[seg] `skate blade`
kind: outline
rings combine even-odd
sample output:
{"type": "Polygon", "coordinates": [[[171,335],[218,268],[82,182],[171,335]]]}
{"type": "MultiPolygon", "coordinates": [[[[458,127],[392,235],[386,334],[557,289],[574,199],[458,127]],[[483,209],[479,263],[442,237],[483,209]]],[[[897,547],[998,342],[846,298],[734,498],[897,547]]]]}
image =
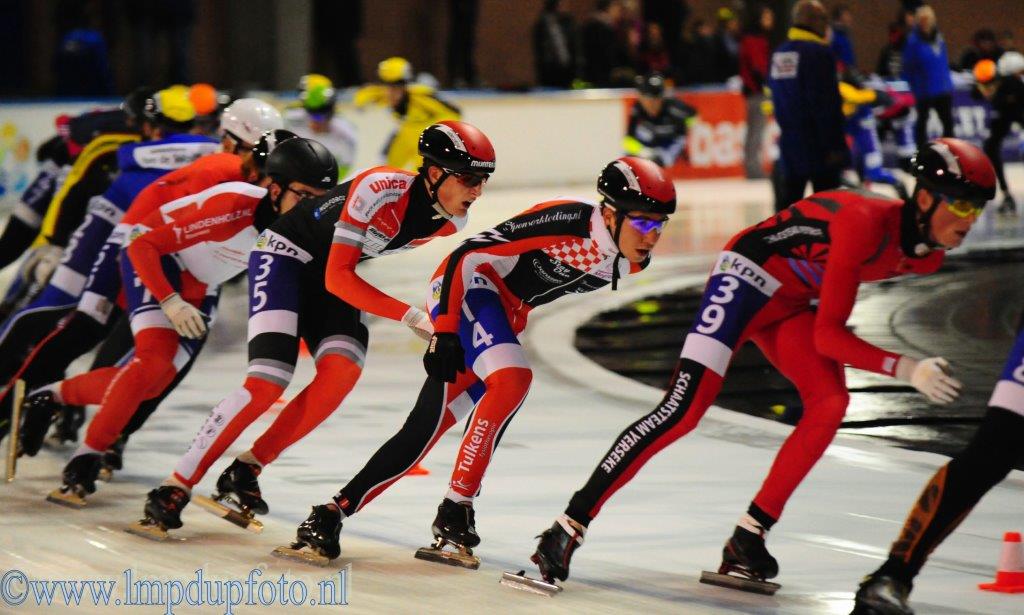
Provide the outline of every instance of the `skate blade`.
{"type": "Polygon", "coordinates": [[[468,552],[462,550],[456,551],[447,551],[442,548],[434,547],[424,547],[417,550],[415,554],[415,558],[427,561],[465,568],[475,570],[479,568],[481,562],[479,558],[468,552]]]}
{"type": "Polygon", "coordinates": [[[224,519],[237,526],[257,534],[262,532],[264,528],[263,523],[249,515],[244,514],[225,505],[211,498],[199,495],[194,497],[191,501],[207,511],[224,519]]]}
{"type": "Polygon", "coordinates": [[[81,509],[86,507],[87,503],[84,497],[71,490],[66,491],[62,488],[58,488],[53,491],[47,496],[46,500],[53,503],[75,509],[81,509]]]}
{"type": "Polygon", "coordinates": [[[172,537],[162,526],[157,523],[149,522],[145,520],[140,520],[125,527],[124,531],[130,534],[138,536],[159,542],[163,542],[168,540],[172,537]]]}
{"type": "Polygon", "coordinates": [[[525,575],[525,569],[516,573],[505,571],[498,583],[519,590],[545,596],[552,597],[561,592],[563,588],[553,583],[548,583],[542,580],[532,578],[525,575]]]}
{"type": "Polygon", "coordinates": [[[308,564],[320,567],[328,567],[331,560],[325,556],[315,552],[305,545],[300,542],[298,548],[294,545],[288,546],[282,546],[275,548],[271,555],[279,558],[308,564]]]}
{"type": "Polygon", "coordinates": [[[11,426],[8,433],[8,446],[6,458],[5,478],[8,483],[13,482],[16,474],[17,458],[21,456],[20,435],[20,429],[21,413],[24,396],[25,382],[19,379],[15,381],[14,387],[11,393],[13,395],[12,402],[11,426]]]}
{"type": "Polygon", "coordinates": [[[780,584],[764,581],[755,580],[734,575],[718,573],[707,571],[702,571],[700,582],[702,583],[766,595],[773,595],[781,588],[780,584]]]}

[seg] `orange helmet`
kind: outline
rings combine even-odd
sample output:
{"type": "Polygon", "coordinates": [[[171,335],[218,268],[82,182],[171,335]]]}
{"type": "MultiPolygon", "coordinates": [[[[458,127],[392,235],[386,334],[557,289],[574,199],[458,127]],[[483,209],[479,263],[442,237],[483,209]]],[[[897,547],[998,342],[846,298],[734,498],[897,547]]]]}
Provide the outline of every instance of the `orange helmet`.
{"type": "Polygon", "coordinates": [[[973,69],[973,74],[977,82],[981,84],[985,84],[991,82],[997,75],[997,65],[992,59],[984,59],[977,62],[973,69]]]}

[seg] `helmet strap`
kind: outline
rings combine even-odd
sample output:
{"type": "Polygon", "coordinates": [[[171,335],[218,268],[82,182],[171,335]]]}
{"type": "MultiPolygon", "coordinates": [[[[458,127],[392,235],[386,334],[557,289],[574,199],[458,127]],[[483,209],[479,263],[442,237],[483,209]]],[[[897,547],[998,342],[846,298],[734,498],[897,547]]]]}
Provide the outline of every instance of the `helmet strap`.
{"type": "Polygon", "coordinates": [[[422,174],[427,188],[430,194],[430,203],[438,213],[447,218],[453,217],[445,211],[439,202],[439,190],[444,181],[448,179],[451,174],[448,170],[436,165],[428,165],[424,170],[422,174]],[[429,175],[429,170],[430,166],[436,166],[443,172],[436,182],[431,183],[429,175]]]}
{"type": "Polygon", "coordinates": [[[917,202],[917,196],[922,186],[918,185],[909,199],[904,202],[904,211],[901,222],[901,247],[905,255],[914,258],[921,258],[936,248],[941,250],[942,246],[931,239],[931,224],[932,218],[939,205],[939,200],[930,189],[929,193],[933,195],[933,201],[930,207],[924,212],[920,211],[917,202]]]}

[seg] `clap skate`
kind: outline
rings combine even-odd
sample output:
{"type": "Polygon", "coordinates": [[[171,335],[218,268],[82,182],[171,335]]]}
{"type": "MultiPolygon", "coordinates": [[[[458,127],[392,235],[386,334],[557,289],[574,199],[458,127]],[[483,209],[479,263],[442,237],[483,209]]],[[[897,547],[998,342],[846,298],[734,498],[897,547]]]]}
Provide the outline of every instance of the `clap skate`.
{"type": "Polygon", "coordinates": [[[342,524],[340,512],[336,509],[326,505],[314,506],[310,515],[297,529],[297,540],[289,545],[276,548],[272,553],[273,556],[323,567],[329,566],[330,561],[340,556],[340,547],[339,540],[342,524]]]}
{"type": "Polygon", "coordinates": [[[126,532],[156,541],[165,541],[171,537],[166,530],[179,528],[183,525],[180,519],[181,510],[189,503],[189,494],[180,487],[164,485],[149,492],[144,509],[144,518],[126,527],[126,532]]]}
{"type": "Polygon", "coordinates": [[[99,454],[89,453],[74,457],[66,465],[63,472],[63,483],[61,487],[51,492],[47,497],[47,501],[77,509],[84,508],[87,504],[85,496],[95,492],[96,488],[95,483],[101,462],[99,454]]]}
{"type": "Polygon", "coordinates": [[[539,543],[530,560],[539,567],[542,580],[535,579],[525,575],[525,570],[517,573],[504,572],[500,583],[517,589],[548,596],[553,596],[564,589],[555,583],[557,579],[565,582],[569,574],[569,565],[572,554],[583,542],[585,528],[566,515],[561,515],[553,525],[539,536],[539,543]]]}
{"type": "Polygon", "coordinates": [[[257,479],[261,469],[259,466],[242,462],[236,459],[219,477],[217,483],[217,492],[210,497],[196,496],[193,501],[202,508],[242,528],[255,533],[261,533],[264,527],[263,523],[255,518],[255,514],[266,514],[270,508],[262,498],[257,479]]]}
{"type": "Polygon", "coordinates": [[[738,526],[733,535],[726,544],[723,550],[723,561],[717,572],[703,571],[699,582],[750,592],[771,595],[781,588],[779,584],[766,581],[766,579],[775,577],[778,573],[778,565],[774,557],[769,554],[765,546],[763,537],[738,526]]]}
{"type": "Polygon", "coordinates": [[[123,469],[123,454],[126,443],[126,436],[121,436],[103,454],[101,460],[101,466],[98,479],[105,482],[109,482],[113,476],[113,472],[123,469]]]}
{"type": "Polygon", "coordinates": [[[911,585],[892,577],[877,572],[864,578],[855,596],[855,604],[851,615],[913,615],[914,611],[909,606],[908,602],[911,585]]]}
{"type": "Polygon", "coordinates": [[[419,559],[477,570],[480,564],[480,559],[473,555],[472,548],[479,544],[480,539],[475,530],[474,523],[474,512],[471,506],[460,504],[445,498],[439,506],[432,528],[436,540],[432,546],[418,549],[414,556],[419,559]],[[445,546],[452,546],[455,550],[445,550],[445,546]]]}

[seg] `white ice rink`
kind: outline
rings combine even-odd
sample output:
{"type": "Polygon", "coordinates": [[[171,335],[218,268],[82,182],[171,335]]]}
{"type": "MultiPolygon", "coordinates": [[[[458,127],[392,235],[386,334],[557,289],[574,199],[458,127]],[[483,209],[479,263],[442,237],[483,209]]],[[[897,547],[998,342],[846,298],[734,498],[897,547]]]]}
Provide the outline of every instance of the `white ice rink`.
{"type": "MultiPolygon", "coordinates": [[[[272,559],[269,551],[290,541],[311,505],[326,501],[403,421],[422,383],[421,342],[396,323],[374,321],[364,377],[342,407],[308,438],[288,451],[259,478],[271,509],[263,535],[249,534],[190,505],[179,542],[155,543],[126,534],[121,528],[140,517],[145,494],[167,475],[214,404],[242,381],[245,363],[244,295],[236,286],[222,302],[222,323],[193,373],[128,445],[125,469],[90,498],[87,510],[75,511],[45,502],[69,451],[44,451],[20,464],[17,482],[0,486],[0,574],[18,569],[33,580],[119,580],[114,597],[123,597],[125,568],[134,576],[187,583],[201,566],[206,579],[245,579],[255,567],[266,571],[259,580],[302,580],[310,587],[350,564],[347,610],[358,613],[499,612],[848,614],[859,578],[880,564],[918,491],[944,458],[841,435],[792,499],[768,546],[780,561],[782,589],[772,598],[698,584],[700,570],[718,565],[722,546],[762,479],[788,427],[714,408],[696,431],[657,456],[605,506],[573,560],[572,575],[561,595],[548,599],[499,586],[500,571],[527,568],[537,534],[551,523],[622,428],[650,408],[660,392],[601,370],[570,347],[576,324],[598,310],[653,292],[699,282],[710,255],[735,231],[764,217],[769,209],[767,184],[730,181],[680,183],[682,207],[651,269],[611,290],[563,300],[535,311],[524,338],[536,372],[531,394],[504,436],[476,504],[482,568],[472,571],[414,560],[413,551],[429,542],[431,521],[446,487],[461,429],[452,429],[424,461],[431,475],[405,478],[344,525],[341,557],[333,568],[319,569],[272,559]]],[[[1017,472],[987,496],[957,532],[938,549],[917,581],[912,604],[923,614],[1024,613],[1024,596],[990,594],[975,587],[992,578],[1004,531],[1022,528],[1024,474],[1017,472]]],[[[458,239],[451,239],[361,266],[360,272],[389,292],[411,302],[423,301],[427,276],[458,239]]],[[[481,229],[566,189],[540,189],[489,192],[473,207],[471,229],[481,229]]],[[[88,595],[74,611],[59,605],[35,607],[31,596],[19,608],[2,602],[22,586],[9,582],[0,588],[0,613],[162,613],[163,607],[92,606],[88,595]]],[[[221,470],[272,421],[267,415],[248,430],[196,490],[208,494],[221,470]]],[[[237,606],[235,613],[335,612],[339,607],[308,606],[237,606]]],[[[296,373],[289,397],[310,379],[308,358],[296,373]]],[[[182,603],[175,613],[224,613],[225,606],[190,607],[182,603]]],[[[569,193],[592,195],[588,185],[569,193]]]]}

